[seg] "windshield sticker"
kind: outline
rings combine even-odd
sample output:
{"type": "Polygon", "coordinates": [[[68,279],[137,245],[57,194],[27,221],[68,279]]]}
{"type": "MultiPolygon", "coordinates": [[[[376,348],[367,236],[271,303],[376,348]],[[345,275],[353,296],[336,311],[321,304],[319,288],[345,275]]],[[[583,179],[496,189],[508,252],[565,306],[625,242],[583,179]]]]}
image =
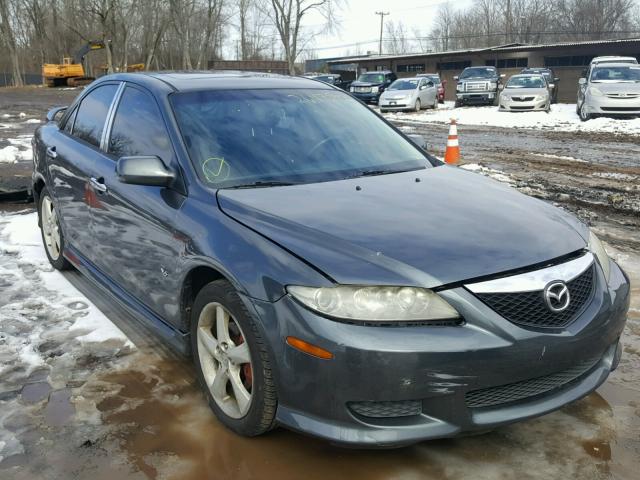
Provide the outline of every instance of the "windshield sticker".
{"type": "Polygon", "coordinates": [[[225,180],[229,177],[230,171],[230,167],[224,158],[210,157],[203,162],[202,168],[203,174],[209,183],[217,183],[225,180]]]}

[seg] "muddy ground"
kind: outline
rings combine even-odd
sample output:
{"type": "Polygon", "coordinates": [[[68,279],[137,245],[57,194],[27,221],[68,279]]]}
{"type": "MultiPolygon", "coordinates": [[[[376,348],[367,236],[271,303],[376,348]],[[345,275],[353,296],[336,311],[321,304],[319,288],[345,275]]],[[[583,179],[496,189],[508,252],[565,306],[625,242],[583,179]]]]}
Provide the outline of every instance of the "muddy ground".
{"type": "MultiPolygon", "coordinates": [[[[399,451],[349,451],[281,429],[256,439],[239,438],[222,427],[213,417],[195,384],[191,364],[164,346],[149,331],[74,271],[64,276],[124,332],[133,345],[114,340],[84,344],[64,327],[83,315],[82,301],[60,299],[37,274],[49,267],[6,251],[0,251],[0,362],[9,366],[0,378],[0,435],[0,478],[5,479],[251,479],[490,479],[569,478],[592,479],[636,479],[640,463],[640,257],[639,218],[640,138],[483,128],[459,127],[464,163],[470,168],[510,183],[527,193],[558,203],[594,225],[611,246],[610,251],[631,275],[633,288],[632,307],[624,337],[625,352],[620,367],[599,390],[587,397],[547,416],[498,429],[482,436],[425,442],[399,451]],[[45,364],[34,370],[18,359],[2,356],[2,342],[21,337],[31,340],[45,364]],[[4,457],[2,438],[11,439],[23,447],[4,457]]],[[[48,106],[67,102],[79,92],[41,89],[7,93],[0,89],[0,114],[7,111],[40,118],[48,106]]],[[[441,156],[446,139],[446,126],[410,124],[410,115],[400,126],[424,134],[434,153],[441,156]]],[[[0,177],[7,175],[6,165],[0,163],[0,177]]],[[[14,212],[25,205],[12,205],[14,212]]]]}

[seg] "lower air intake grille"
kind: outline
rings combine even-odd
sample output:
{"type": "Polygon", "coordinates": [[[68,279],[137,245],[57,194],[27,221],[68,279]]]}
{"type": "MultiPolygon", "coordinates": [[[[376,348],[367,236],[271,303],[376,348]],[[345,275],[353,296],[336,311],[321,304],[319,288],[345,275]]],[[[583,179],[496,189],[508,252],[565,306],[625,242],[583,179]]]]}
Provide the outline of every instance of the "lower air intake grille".
{"type": "Polygon", "coordinates": [[[504,404],[536,396],[560,388],[583,375],[589,371],[598,363],[599,359],[591,359],[564,371],[549,375],[519,382],[500,386],[471,391],[465,394],[465,399],[466,405],[470,408],[476,408],[487,407],[504,404]]]}
{"type": "Polygon", "coordinates": [[[418,415],[422,413],[422,406],[420,401],[381,401],[379,402],[369,401],[363,402],[349,402],[348,406],[352,412],[362,416],[376,418],[383,418],[402,417],[418,415]]]}
{"type": "Polygon", "coordinates": [[[561,328],[567,326],[585,306],[592,296],[594,281],[594,267],[593,265],[582,274],[567,283],[570,294],[570,305],[562,312],[553,312],[547,307],[543,297],[543,290],[528,292],[504,293],[477,293],[478,298],[507,320],[519,325],[540,328],[561,328]]]}

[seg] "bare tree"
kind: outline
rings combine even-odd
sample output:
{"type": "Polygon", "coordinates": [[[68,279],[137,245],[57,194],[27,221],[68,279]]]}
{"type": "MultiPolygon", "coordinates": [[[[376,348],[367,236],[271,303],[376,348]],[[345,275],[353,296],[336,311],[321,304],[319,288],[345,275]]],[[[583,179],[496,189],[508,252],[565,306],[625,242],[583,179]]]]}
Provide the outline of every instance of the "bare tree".
{"type": "Polygon", "coordinates": [[[15,20],[17,12],[15,2],[12,6],[8,0],[0,0],[0,33],[2,33],[2,43],[5,45],[9,52],[11,67],[12,81],[14,86],[23,86],[23,80],[20,69],[20,62],[15,32],[13,24],[15,20]]]}
{"type": "Polygon", "coordinates": [[[314,11],[320,13],[325,19],[329,28],[333,19],[333,13],[336,0],[270,0],[271,8],[269,12],[277,30],[284,49],[284,54],[285,58],[288,63],[289,74],[294,75],[296,72],[295,64],[300,52],[299,44],[301,32],[302,22],[305,16],[314,11]]]}

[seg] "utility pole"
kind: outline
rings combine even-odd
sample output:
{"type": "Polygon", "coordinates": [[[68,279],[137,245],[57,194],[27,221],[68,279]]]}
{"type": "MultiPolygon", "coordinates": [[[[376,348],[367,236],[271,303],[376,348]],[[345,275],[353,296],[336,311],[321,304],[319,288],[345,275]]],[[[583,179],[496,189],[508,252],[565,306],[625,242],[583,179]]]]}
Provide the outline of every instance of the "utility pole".
{"type": "Polygon", "coordinates": [[[390,14],[389,12],[385,12],[379,11],[381,12],[375,12],[375,14],[380,16],[380,28],[379,49],[379,55],[382,55],[382,45],[383,31],[383,27],[384,17],[390,14]]]}
{"type": "Polygon", "coordinates": [[[511,0],[507,0],[506,7],[506,29],[505,42],[506,44],[510,43],[511,31],[511,0]]]}

